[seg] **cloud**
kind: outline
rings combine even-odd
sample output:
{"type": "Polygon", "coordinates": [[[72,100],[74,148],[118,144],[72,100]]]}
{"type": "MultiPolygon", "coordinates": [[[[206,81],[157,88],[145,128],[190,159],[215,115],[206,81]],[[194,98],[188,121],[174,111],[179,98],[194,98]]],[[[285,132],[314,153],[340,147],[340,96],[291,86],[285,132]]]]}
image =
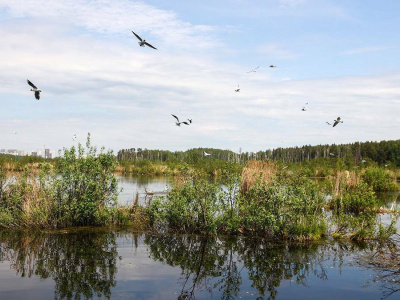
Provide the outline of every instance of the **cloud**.
{"type": "MultiPolygon", "coordinates": [[[[175,13],[157,8],[142,2],[136,2],[125,0],[104,0],[94,1],[82,0],[68,1],[56,0],[52,1],[40,0],[13,1],[5,0],[0,0],[0,8],[6,11],[8,15],[14,18],[30,18],[45,19],[55,23],[63,22],[72,24],[78,27],[82,27],[88,30],[103,34],[122,35],[126,36],[127,32],[134,31],[145,38],[149,35],[154,37],[163,44],[172,45],[178,43],[184,48],[196,47],[198,48],[214,46],[218,42],[210,37],[209,33],[217,29],[212,26],[201,24],[195,25],[178,19],[175,13]]],[[[151,40],[149,36],[147,39],[151,40]]]]}

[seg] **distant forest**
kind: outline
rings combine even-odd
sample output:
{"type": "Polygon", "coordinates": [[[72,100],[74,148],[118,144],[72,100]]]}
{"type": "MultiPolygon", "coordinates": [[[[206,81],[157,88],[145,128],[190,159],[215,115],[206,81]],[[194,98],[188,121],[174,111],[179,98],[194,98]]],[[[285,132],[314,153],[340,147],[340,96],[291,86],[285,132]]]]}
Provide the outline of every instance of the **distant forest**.
{"type": "Polygon", "coordinates": [[[300,163],[317,159],[330,158],[340,159],[348,165],[356,165],[366,161],[372,161],[380,165],[390,164],[392,166],[400,167],[400,140],[393,141],[369,142],[359,142],[348,144],[319,145],[315,146],[308,145],[300,147],[279,148],[265,151],[236,153],[229,150],[225,150],[209,148],[197,148],[184,151],[177,151],[173,152],[165,150],[152,150],[140,148],[134,148],[119,150],[116,158],[120,161],[136,161],[145,160],[157,162],[172,162],[183,161],[189,163],[195,163],[202,158],[215,159],[243,164],[250,160],[260,160],[269,159],[280,162],[287,163],[300,163]],[[204,151],[212,155],[208,157],[204,157],[204,151]]]}

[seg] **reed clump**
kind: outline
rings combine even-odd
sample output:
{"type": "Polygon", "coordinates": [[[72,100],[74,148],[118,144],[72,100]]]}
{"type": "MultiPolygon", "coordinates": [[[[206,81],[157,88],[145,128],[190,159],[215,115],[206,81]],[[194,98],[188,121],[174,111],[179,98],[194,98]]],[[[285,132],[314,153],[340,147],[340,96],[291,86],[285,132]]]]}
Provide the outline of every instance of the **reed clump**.
{"type": "Polygon", "coordinates": [[[249,161],[243,169],[241,175],[241,193],[247,193],[254,184],[259,180],[263,182],[267,182],[271,183],[276,176],[278,172],[278,165],[274,162],[270,160],[263,161],[249,161]]]}

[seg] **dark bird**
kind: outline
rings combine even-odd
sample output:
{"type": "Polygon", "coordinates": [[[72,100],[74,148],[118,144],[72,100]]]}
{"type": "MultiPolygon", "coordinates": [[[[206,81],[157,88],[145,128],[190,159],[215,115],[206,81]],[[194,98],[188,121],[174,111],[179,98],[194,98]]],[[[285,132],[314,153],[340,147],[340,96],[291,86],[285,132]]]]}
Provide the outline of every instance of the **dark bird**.
{"type": "Polygon", "coordinates": [[[33,88],[29,91],[33,91],[35,96],[36,100],[39,100],[40,98],[40,92],[42,92],[42,90],[38,89],[34,84],[27,79],[27,83],[33,88]]]}
{"type": "Polygon", "coordinates": [[[156,50],[158,49],[156,48],[147,42],[138,35],[132,31],[133,34],[137,37],[139,41],[138,43],[141,47],[145,47],[145,45],[150,47],[156,50]]]}
{"type": "Polygon", "coordinates": [[[338,124],[341,123],[343,123],[343,122],[339,116],[336,120],[334,120],[333,128],[334,127],[338,124]]]}
{"type": "Polygon", "coordinates": [[[303,106],[302,111],[306,111],[306,108],[304,107],[303,106]]]}
{"type": "Polygon", "coordinates": [[[175,119],[176,117],[177,122],[175,124],[178,126],[180,126],[182,123],[186,125],[189,125],[189,123],[185,121],[181,122],[180,122],[178,117],[175,115],[171,114],[175,119]]]}
{"type": "Polygon", "coordinates": [[[239,83],[237,89],[235,89],[235,92],[240,92],[239,83]]]}
{"type": "Polygon", "coordinates": [[[271,65],[268,67],[272,68],[276,68],[276,66],[275,65],[271,65]]]}
{"type": "Polygon", "coordinates": [[[333,125],[331,123],[327,122],[325,123],[328,125],[333,125]]]}

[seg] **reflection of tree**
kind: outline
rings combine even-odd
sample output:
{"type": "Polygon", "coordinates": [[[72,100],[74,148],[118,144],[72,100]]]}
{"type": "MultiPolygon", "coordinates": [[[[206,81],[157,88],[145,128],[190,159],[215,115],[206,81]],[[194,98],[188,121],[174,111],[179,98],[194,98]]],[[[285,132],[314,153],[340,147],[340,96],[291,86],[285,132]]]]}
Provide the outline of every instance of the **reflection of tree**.
{"type": "MultiPolygon", "coordinates": [[[[166,263],[173,266],[179,265],[182,269],[182,290],[179,299],[194,299],[196,290],[207,290],[212,291],[211,287],[219,289],[222,293],[221,299],[232,299],[238,297],[243,279],[240,270],[240,265],[247,269],[253,287],[257,289],[262,296],[266,295],[270,299],[274,299],[277,294],[277,289],[284,280],[294,280],[299,284],[307,285],[307,277],[312,274],[322,280],[327,280],[327,274],[323,262],[330,257],[341,251],[339,245],[336,252],[331,251],[330,246],[313,244],[305,246],[288,244],[278,245],[276,243],[259,240],[234,239],[224,240],[212,237],[184,236],[161,236],[147,235],[145,242],[149,245],[152,258],[166,263]]],[[[343,258],[339,254],[338,259],[343,258]]]]}
{"type": "Polygon", "coordinates": [[[395,243],[387,243],[385,244],[379,244],[375,247],[369,249],[359,257],[358,262],[362,267],[369,268],[373,267],[374,272],[376,273],[372,281],[366,284],[374,284],[378,283],[382,292],[382,296],[381,299],[385,299],[400,291],[400,248],[395,243]]]}
{"type": "Polygon", "coordinates": [[[53,277],[55,284],[55,299],[75,299],[99,297],[111,298],[111,287],[115,286],[117,247],[114,233],[110,232],[88,231],[81,231],[66,234],[60,233],[55,234],[24,232],[12,232],[12,234],[0,231],[0,243],[4,245],[1,249],[0,259],[10,260],[15,271],[22,276],[30,276],[34,274],[43,278],[53,277]]]}

